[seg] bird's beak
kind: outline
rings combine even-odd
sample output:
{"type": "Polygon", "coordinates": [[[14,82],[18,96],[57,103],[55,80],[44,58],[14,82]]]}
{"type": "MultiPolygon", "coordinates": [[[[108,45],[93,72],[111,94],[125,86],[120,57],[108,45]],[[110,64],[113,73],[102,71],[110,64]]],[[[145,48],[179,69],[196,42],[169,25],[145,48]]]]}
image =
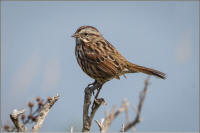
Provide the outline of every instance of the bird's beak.
{"type": "Polygon", "coordinates": [[[76,38],[80,36],[76,33],[71,36],[72,37],[76,38]]]}

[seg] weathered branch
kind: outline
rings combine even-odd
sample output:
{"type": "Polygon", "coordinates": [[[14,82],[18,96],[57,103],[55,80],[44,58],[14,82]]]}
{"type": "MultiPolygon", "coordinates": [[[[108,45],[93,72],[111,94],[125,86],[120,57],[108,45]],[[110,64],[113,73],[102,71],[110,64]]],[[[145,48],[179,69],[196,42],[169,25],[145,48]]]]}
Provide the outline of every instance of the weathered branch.
{"type": "Polygon", "coordinates": [[[85,132],[89,132],[91,127],[92,121],[96,112],[100,106],[102,104],[106,104],[105,100],[103,98],[99,98],[98,100],[98,96],[101,89],[102,85],[99,84],[95,82],[94,83],[92,87],[89,87],[89,84],[85,89],[84,103],[83,110],[83,126],[82,131],[85,132]],[[92,94],[93,94],[96,89],[97,91],[97,92],[94,99],[91,109],[91,112],[89,116],[89,108],[91,104],[91,100],[92,94]]]}
{"type": "Polygon", "coordinates": [[[140,94],[140,101],[139,102],[137,111],[135,119],[131,122],[126,124],[124,128],[123,129],[124,133],[125,132],[131,128],[136,126],[136,124],[138,124],[141,120],[140,116],[142,109],[142,105],[143,107],[144,100],[146,96],[147,90],[149,84],[148,80],[149,82],[149,76],[145,81],[145,85],[143,90],[140,94]]]}
{"type": "Polygon", "coordinates": [[[18,132],[25,132],[26,130],[25,126],[24,126],[20,123],[19,116],[25,112],[27,110],[24,109],[20,111],[19,111],[16,109],[14,109],[12,113],[11,112],[10,117],[12,121],[15,126],[15,128],[16,128],[18,132]]]}
{"type": "Polygon", "coordinates": [[[106,116],[104,120],[104,117],[103,120],[102,118],[100,122],[96,120],[96,122],[98,125],[100,129],[100,132],[107,132],[113,120],[122,112],[126,112],[128,110],[127,101],[123,100],[121,107],[116,111],[116,106],[113,107],[110,113],[108,112],[106,112],[106,116]]]}
{"type": "Polygon", "coordinates": [[[39,111],[39,116],[37,118],[36,123],[32,128],[32,132],[37,132],[39,130],[43,123],[47,115],[51,108],[54,104],[59,98],[59,95],[57,94],[58,95],[52,98],[49,98],[46,104],[44,104],[44,105],[40,112],[39,111]]]}
{"type": "Polygon", "coordinates": [[[126,118],[126,124],[122,124],[122,127],[120,132],[125,132],[136,125],[137,124],[141,121],[140,115],[142,110],[143,102],[144,104],[144,98],[145,100],[148,84],[149,77],[145,80],[145,84],[144,88],[140,94],[140,102],[139,100],[138,108],[136,112],[136,116],[134,120],[131,122],[129,122],[128,109],[128,105],[129,105],[127,101],[128,100],[123,100],[121,107],[117,110],[116,111],[116,106],[113,107],[111,112],[109,114],[107,111],[105,119],[103,117],[100,122],[96,120],[97,125],[99,126],[100,132],[107,132],[112,122],[120,113],[125,112],[126,118]]]}

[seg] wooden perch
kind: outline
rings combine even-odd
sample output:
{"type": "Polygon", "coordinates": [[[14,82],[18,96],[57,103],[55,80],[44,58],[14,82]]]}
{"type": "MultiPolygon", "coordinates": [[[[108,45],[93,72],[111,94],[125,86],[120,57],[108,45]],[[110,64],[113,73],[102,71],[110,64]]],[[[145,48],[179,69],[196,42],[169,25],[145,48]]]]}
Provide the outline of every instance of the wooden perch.
{"type": "Polygon", "coordinates": [[[85,89],[84,103],[83,108],[83,125],[82,132],[89,132],[92,124],[92,121],[96,112],[100,106],[100,105],[105,104],[106,104],[105,100],[102,98],[98,98],[98,95],[101,89],[102,85],[98,85],[100,84],[94,82],[93,86],[91,87],[89,87],[89,84],[85,89]],[[96,89],[97,91],[97,92],[94,99],[91,109],[91,113],[89,113],[89,106],[90,108],[92,94],[93,94],[96,89]]]}

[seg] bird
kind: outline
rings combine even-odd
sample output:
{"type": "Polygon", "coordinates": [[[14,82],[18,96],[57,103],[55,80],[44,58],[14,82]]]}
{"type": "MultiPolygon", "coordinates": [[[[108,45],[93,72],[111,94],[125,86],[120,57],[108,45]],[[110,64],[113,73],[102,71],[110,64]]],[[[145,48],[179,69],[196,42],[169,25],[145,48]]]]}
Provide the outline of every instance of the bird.
{"type": "Polygon", "coordinates": [[[124,75],[128,73],[138,73],[138,72],[157,77],[162,79],[166,79],[166,74],[157,70],[135,64],[129,61],[119,53],[117,49],[110,43],[105,39],[98,29],[92,26],[84,25],[85,26],[80,26],[72,36],[75,40],[76,44],[75,49],[75,55],[78,63],[81,68],[87,75],[95,80],[94,83],[88,85],[96,85],[100,88],[101,88],[103,84],[115,78],[116,79],[120,79],[120,76],[124,75]]]}

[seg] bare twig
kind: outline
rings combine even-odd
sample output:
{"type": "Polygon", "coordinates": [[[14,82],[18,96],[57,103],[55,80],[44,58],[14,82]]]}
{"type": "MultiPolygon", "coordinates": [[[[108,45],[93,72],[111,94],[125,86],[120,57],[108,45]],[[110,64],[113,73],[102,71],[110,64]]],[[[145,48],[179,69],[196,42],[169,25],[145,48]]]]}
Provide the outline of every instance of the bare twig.
{"type": "Polygon", "coordinates": [[[149,82],[148,83],[149,79],[149,76],[145,81],[145,85],[143,90],[140,94],[140,101],[139,102],[137,111],[136,116],[134,120],[134,121],[131,122],[126,124],[123,130],[125,132],[131,128],[136,126],[136,124],[138,124],[141,120],[140,116],[142,109],[142,107],[144,102],[145,96],[146,98],[147,89],[149,82]]]}
{"type": "Polygon", "coordinates": [[[39,116],[37,117],[36,124],[33,126],[32,131],[33,132],[37,132],[39,130],[43,123],[47,115],[51,108],[54,104],[59,98],[59,95],[57,94],[58,95],[52,98],[49,98],[48,100],[39,113],[39,116]]]}
{"type": "Polygon", "coordinates": [[[91,127],[92,121],[96,112],[100,106],[102,104],[106,104],[105,100],[103,98],[99,98],[98,100],[98,96],[101,89],[102,85],[101,85],[97,83],[93,83],[95,84],[91,87],[89,87],[89,84],[85,89],[84,103],[83,110],[83,126],[82,131],[85,132],[89,132],[91,127]],[[92,94],[93,94],[96,89],[97,91],[97,92],[94,99],[91,109],[91,112],[89,116],[89,106],[90,108],[92,94]]]}
{"type": "Polygon", "coordinates": [[[113,120],[122,112],[126,112],[128,110],[127,101],[125,100],[124,99],[121,106],[116,112],[116,106],[113,106],[113,107],[111,111],[112,112],[107,112],[106,114],[106,118],[101,120],[101,122],[100,122],[96,120],[97,125],[98,124],[100,131],[101,132],[107,132],[113,120]]]}
{"type": "Polygon", "coordinates": [[[124,132],[125,125],[123,123],[122,125],[121,132],[124,132]]]}
{"type": "Polygon", "coordinates": [[[97,125],[99,126],[100,132],[107,132],[112,122],[120,113],[125,112],[126,120],[126,124],[122,124],[122,127],[120,132],[125,132],[131,128],[136,126],[135,125],[141,121],[140,115],[142,110],[143,103],[146,95],[147,89],[149,82],[148,84],[149,76],[145,81],[145,85],[143,90],[141,91],[140,95],[140,99],[137,110],[135,107],[134,111],[136,112],[136,119],[135,117],[134,121],[130,122],[129,119],[128,112],[128,108],[129,104],[125,98],[123,101],[121,107],[117,110],[116,111],[116,106],[113,107],[111,112],[106,112],[105,120],[104,118],[99,121],[96,120],[97,125]]]}
{"type": "Polygon", "coordinates": [[[73,133],[74,128],[72,126],[70,129],[70,133],[73,133]]]}
{"type": "Polygon", "coordinates": [[[19,116],[25,112],[27,110],[24,109],[20,111],[16,110],[18,109],[13,109],[15,110],[10,114],[10,117],[16,128],[18,132],[25,132],[26,130],[25,126],[24,126],[20,123],[19,116]]]}
{"type": "MultiPolygon", "coordinates": [[[[123,105],[126,106],[124,107],[128,109],[126,110],[125,111],[126,123],[127,123],[131,122],[129,121],[129,117],[128,108],[129,104],[127,100],[128,99],[124,99],[123,101],[123,105]]],[[[123,126],[124,128],[124,123],[123,126]]]]}

